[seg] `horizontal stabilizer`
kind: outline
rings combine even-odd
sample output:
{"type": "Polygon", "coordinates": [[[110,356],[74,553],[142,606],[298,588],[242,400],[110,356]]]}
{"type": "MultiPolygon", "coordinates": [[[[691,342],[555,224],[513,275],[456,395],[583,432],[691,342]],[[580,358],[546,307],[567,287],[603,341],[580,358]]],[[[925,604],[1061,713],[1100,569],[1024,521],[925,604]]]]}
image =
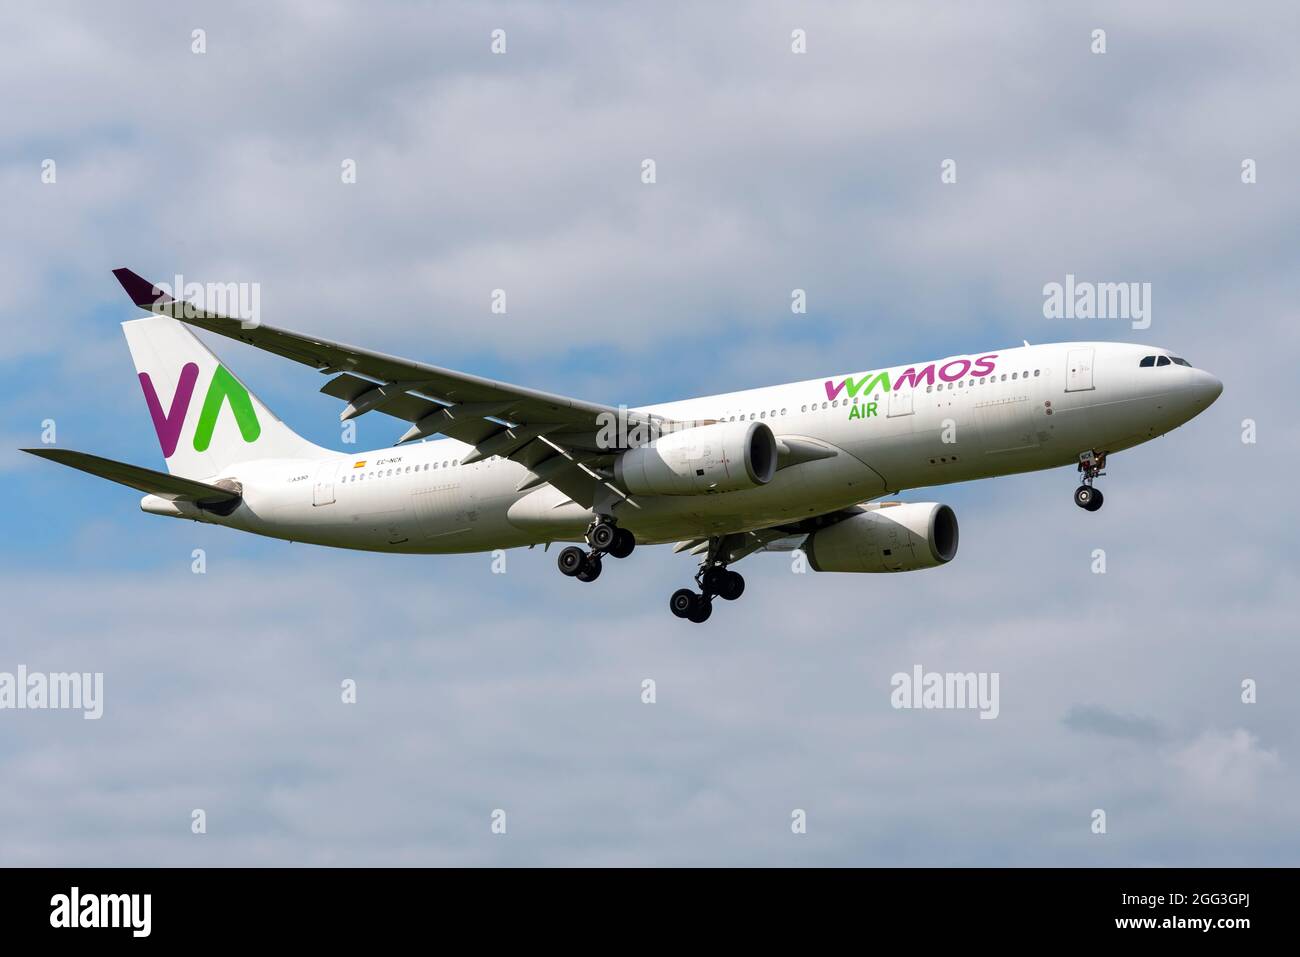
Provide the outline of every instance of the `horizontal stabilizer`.
{"type": "Polygon", "coordinates": [[[50,448],[29,448],[22,451],[95,475],[140,491],[174,501],[186,501],[208,506],[237,501],[242,495],[237,491],[76,451],[50,448]]]}

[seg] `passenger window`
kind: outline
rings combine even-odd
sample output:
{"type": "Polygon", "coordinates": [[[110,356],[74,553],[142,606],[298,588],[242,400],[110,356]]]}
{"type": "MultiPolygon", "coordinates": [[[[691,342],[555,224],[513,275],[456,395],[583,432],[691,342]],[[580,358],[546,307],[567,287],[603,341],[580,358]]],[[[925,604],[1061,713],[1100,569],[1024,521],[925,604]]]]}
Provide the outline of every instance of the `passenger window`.
{"type": "Polygon", "coordinates": [[[1003,373],[1000,380],[1004,382],[1007,381],[1007,374],[1003,373]]]}
{"type": "Polygon", "coordinates": [[[760,419],[765,419],[766,417],[766,412],[762,412],[761,414],[760,412],[760,419]]]}
{"type": "Polygon", "coordinates": [[[1160,367],[1166,366],[1171,364],[1169,357],[1163,355],[1158,357],[1157,362],[1157,366],[1160,367]]]}
{"type": "Polygon", "coordinates": [[[784,416],[786,413],[786,408],[785,410],[784,408],[780,410],[781,415],[784,416]]]}
{"type": "Polygon", "coordinates": [[[1156,356],[1147,356],[1142,358],[1139,364],[1142,367],[1153,367],[1155,364],[1156,356]]]}
{"type": "Polygon", "coordinates": [[[801,412],[807,412],[807,406],[806,404],[801,407],[801,412]]]}
{"type": "Polygon", "coordinates": [[[1040,370],[1035,369],[1033,373],[1035,377],[1039,377],[1040,373],[1040,370]]]}
{"type": "Polygon", "coordinates": [[[1011,376],[1012,380],[1016,380],[1017,378],[1017,373],[1012,373],[1011,376]]]}
{"type": "Polygon", "coordinates": [[[933,387],[928,385],[925,392],[929,393],[932,391],[933,387]]]}

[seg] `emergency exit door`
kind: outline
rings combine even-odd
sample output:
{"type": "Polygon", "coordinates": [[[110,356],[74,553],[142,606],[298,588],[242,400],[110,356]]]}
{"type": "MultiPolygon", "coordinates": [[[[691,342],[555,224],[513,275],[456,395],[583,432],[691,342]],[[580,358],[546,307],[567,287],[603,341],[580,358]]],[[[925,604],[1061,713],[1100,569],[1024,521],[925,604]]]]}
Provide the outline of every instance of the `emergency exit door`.
{"type": "Polygon", "coordinates": [[[335,503],[335,473],[338,465],[331,463],[319,467],[316,474],[313,495],[313,506],[319,506],[335,503]]]}
{"type": "Polygon", "coordinates": [[[1094,389],[1093,372],[1094,349],[1090,348],[1070,350],[1068,354],[1066,373],[1066,392],[1086,391],[1094,389]]]}

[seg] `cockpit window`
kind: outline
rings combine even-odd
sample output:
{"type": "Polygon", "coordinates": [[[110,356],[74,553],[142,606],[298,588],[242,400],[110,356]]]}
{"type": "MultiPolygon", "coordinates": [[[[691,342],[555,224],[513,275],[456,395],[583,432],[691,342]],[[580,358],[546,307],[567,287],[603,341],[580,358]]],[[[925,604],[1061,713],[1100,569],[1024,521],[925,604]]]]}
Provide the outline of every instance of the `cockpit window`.
{"type": "Polygon", "coordinates": [[[1179,357],[1173,356],[1169,358],[1171,358],[1173,363],[1191,368],[1191,364],[1186,359],[1179,357]]]}
{"type": "Polygon", "coordinates": [[[1155,366],[1156,356],[1146,356],[1141,359],[1140,363],[1140,367],[1151,367],[1155,366]]]}
{"type": "Polygon", "coordinates": [[[1171,364],[1170,357],[1161,355],[1157,359],[1157,366],[1163,367],[1171,364]]]}

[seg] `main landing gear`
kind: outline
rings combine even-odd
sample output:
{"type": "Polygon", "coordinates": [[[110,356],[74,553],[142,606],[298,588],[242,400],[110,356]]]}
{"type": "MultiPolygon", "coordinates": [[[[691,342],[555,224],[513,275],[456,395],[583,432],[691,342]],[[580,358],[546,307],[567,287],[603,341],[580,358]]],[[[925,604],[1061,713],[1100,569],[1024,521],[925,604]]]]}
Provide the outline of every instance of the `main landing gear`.
{"type": "Polygon", "coordinates": [[[562,574],[586,582],[596,581],[602,570],[602,559],[605,554],[620,559],[630,556],[635,547],[635,538],[629,530],[620,528],[608,519],[599,519],[589,527],[586,536],[589,547],[588,552],[577,546],[566,547],[558,554],[557,565],[562,574]]]}
{"type": "Polygon", "coordinates": [[[675,616],[697,623],[704,623],[712,614],[712,599],[717,596],[729,601],[736,600],[744,593],[745,579],[738,573],[727,568],[717,560],[718,547],[715,541],[710,543],[709,556],[702,564],[695,577],[696,583],[700,589],[698,593],[686,588],[675,591],[670,598],[670,609],[675,616]]]}
{"type": "Polygon", "coordinates": [[[1082,477],[1082,483],[1074,492],[1074,503],[1085,510],[1094,512],[1101,508],[1104,501],[1103,493],[1093,485],[1095,479],[1105,474],[1106,452],[1088,451],[1080,455],[1078,469],[1082,477]]]}

